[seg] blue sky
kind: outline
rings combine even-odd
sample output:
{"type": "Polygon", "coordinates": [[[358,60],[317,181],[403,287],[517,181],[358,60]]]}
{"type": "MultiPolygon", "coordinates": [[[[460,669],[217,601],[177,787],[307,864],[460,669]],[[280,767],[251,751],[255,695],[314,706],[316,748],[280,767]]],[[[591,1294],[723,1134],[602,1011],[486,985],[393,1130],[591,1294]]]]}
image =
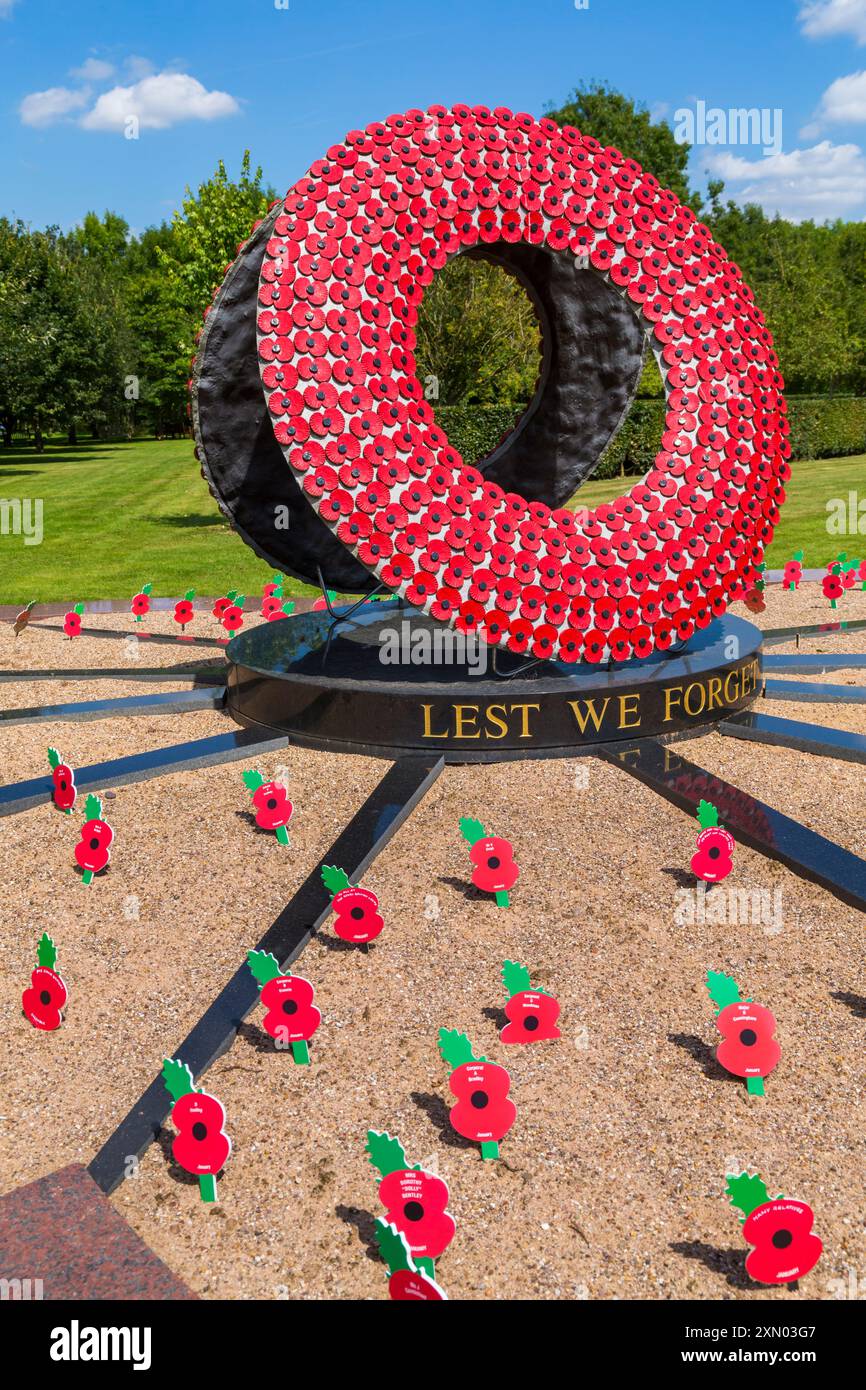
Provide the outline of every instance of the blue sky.
{"type": "MultiPolygon", "coordinates": [[[[693,151],[693,179],[702,185],[708,170],[725,178],[729,194],[796,217],[866,218],[866,0],[691,0],[590,0],[586,10],[571,0],[406,0],[287,0],[203,0],[0,0],[0,214],[20,217],[35,227],[56,223],[68,228],[90,209],[118,211],[137,230],[170,217],[185,192],[210,174],[221,156],[235,173],[244,147],[281,192],[349,129],[411,107],[465,100],[540,113],[582,82],[602,78],[672,121],[683,110],[753,108],[782,111],[782,138],[767,156],[759,143],[705,144],[693,151]],[[124,124],[134,114],[139,138],[125,138],[124,124]]],[[[717,122],[713,134],[737,139],[740,132],[717,122]]]]}

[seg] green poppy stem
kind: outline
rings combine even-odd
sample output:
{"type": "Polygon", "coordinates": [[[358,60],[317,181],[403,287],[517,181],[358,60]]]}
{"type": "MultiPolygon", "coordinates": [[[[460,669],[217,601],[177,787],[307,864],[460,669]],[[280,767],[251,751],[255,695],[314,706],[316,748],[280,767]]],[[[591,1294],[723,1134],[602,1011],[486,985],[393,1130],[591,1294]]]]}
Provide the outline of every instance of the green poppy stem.
{"type": "Polygon", "coordinates": [[[292,1041],[292,1053],[295,1063],[299,1065],[310,1065],[310,1057],[307,1042],[302,1040],[292,1041]]]}
{"type": "Polygon", "coordinates": [[[281,844],[285,846],[290,846],[290,841],[288,831],[285,825],[276,827],[276,837],[281,844]]]}
{"type": "Polygon", "coordinates": [[[217,1189],[216,1176],[211,1174],[204,1174],[199,1177],[200,1194],[202,1202],[211,1203],[217,1201],[217,1189]]]}
{"type": "Polygon", "coordinates": [[[88,886],[92,883],[94,875],[94,871],[86,870],[82,874],[82,883],[86,886],[88,886]]]}
{"type": "Polygon", "coordinates": [[[429,1257],[423,1257],[413,1256],[413,1260],[418,1270],[428,1275],[431,1279],[435,1279],[435,1264],[433,1259],[429,1257]]]}
{"type": "Polygon", "coordinates": [[[764,1083],[762,1077],[747,1077],[747,1090],[749,1094],[763,1096],[765,1095],[764,1083]]]}
{"type": "Polygon", "coordinates": [[[507,891],[497,891],[495,894],[495,899],[498,906],[503,907],[509,907],[509,899],[507,891]]]}
{"type": "Polygon", "coordinates": [[[495,1160],[500,1158],[499,1145],[497,1141],[482,1141],[481,1146],[481,1155],[483,1160],[495,1160]]]}

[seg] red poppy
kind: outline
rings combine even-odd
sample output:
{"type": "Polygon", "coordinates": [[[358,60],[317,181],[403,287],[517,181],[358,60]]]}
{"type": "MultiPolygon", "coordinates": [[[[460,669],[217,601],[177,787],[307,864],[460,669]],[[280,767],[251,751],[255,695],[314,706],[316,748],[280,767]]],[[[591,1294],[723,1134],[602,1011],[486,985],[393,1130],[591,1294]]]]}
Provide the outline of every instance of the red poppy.
{"type": "Polygon", "coordinates": [[[509,906],[508,892],[513,886],[519,875],[519,870],[513,859],[513,849],[510,842],[500,837],[489,837],[482,823],[471,818],[462,818],[460,822],[461,833],[471,846],[470,859],[475,867],[472,877],[473,885],[482,891],[493,893],[499,906],[509,906]]]}
{"type": "MultiPolygon", "coordinates": [[[[775,1040],[776,1020],[771,1011],[758,1003],[740,1001],[730,1003],[717,1014],[714,1022],[725,1040],[717,1046],[716,1055],[720,1064],[732,1074],[749,1079],[766,1077],[775,1067],[781,1058],[781,1049],[775,1040]]],[[[762,1085],[758,1093],[763,1094],[762,1085]]]]}
{"type": "Polygon", "coordinates": [[[691,861],[692,872],[701,879],[707,882],[719,882],[729,874],[733,867],[732,856],[735,845],[733,837],[719,826],[717,808],[707,801],[700,800],[697,815],[700,823],[703,828],[697,839],[697,850],[691,861]]]}
{"type": "Polygon", "coordinates": [[[82,615],[84,611],[84,604],[78,604],[69,612],[65,616],[63,632],[71,639],[80,635],[82,624],[82,615]]]}
{"type": "Polygon", "coordinates": [[[237,596],[235,591],[230,591],[228,594],[217,599],[212,610],[212,616],[220,623],[223,617],[234,602],[237,596]]]}
{"type": "MultiPolygon", "coordinates": [[[[261,616],[270,622],[276,615],[283,614],[283,600],[281,594],[274,594],[263,599],[261,611],[261,616]]],[[[229,608],[232,605],[228,603],[229,608]]]]}
{"type": "Polygon", "coordinates": [[[556,1024],[560,1011],[559,1003],[554,997],[545,993],[531,990],[528,970],[516,962],[505,961],[502,973],[508,998],[504,1010],[510,1022],[500,1032],[500,1042],[507,1044],[527,1043],[560,1038],[561,1034],[556,1024]]]}
{"type": "Polygon", "coordinates": [[[32,1025],[40,1030],[51,1031],[59,1027],[62,1021],[61,1011],[67,1003],[68,992],[64,981],[54,968],[57,955],[53,940],[44,932],[37,950],[39,965],[32,971],[30,986],[22,994],[22,1010],[32,1025]]]}
{"type": "Polygon", "coordinates": [[[77,795],[73,769],[62,761],[56,749],[49,747],[48,752],[48,757],[52,772],[52,779],[54,784],[53,799],[55,806],[67,814],[71,814],[77,795]]]}
{"type": "Polygon", "coordinates": [[[222,616],[222,625],[225,630],[232,632],[239,630],[243,625],[243,605],[245,596],[239,595],[236,599],[224,612],[222,616]]]}
{"type": "Polygon", "coordinates": [[[183,599],[175,605],[174,614],[174,621],[180,625],[183,631],[192,620],[194,615],[194,610],[192,601],[195,596],[195,590],[187,590],[183,599]]]}
{"type": "Polygon", "coordinates": [[[260,999],[266,1011],[262,1023],[267,1033],[283,1046],[290,1042],[294,1061],[299,1064],[309,1064],[310,1059],[307,1045],[321,1023],[321,1013],[314,1003],[314,990],[309,981],[299,976],[281,974],[278,961],[273,954],[262,951],[249,951],[248,966],[261,987],[260,999]]]}
{"type": "Polygon", "coordinates": [[[448,1086],[457,1100],[450,1112],[450,1122],[455,1131],[463,1137],[482,1144],[482,1159],[499,1158],[499,1143],[514,1123],[517,1109],[508,1097],[510,1077],[506,1069],[483,1058],[475,1059],[466,1034],[442,1028],[439,1035],[439,1048],[444,1059],[452,1068],[448,1086]]]}
{"type": "Polygon", "coordinates": [[[439,1177],[418,1167],[409,1167],[402,1145],[388,1134],[370,1130],[367,1135],[366,1151],[372,1164],[380,1173],[379,1198],[386,1209],[386,1220],[405,1236],[413,1261],[432,1275],[434,1271],[432,1262],[441,1255],[453,1238],[456,1229],[454,1219],[447,1210],[449,1192],[446,1183],[439,1177]]]}
{"type": "Polygon", "coordinates": [[[334,930],[341,939],[356,944],[364,944],[376,939],[383,929],[384,923],[379,911],[379,900],[375,893],[350,884],[348,876],[343,869],[326,865],[322,870],[323,882],[332,895],[332,906],[336,914],[334,930]]]}
{"type": "Polygon", "coordinates": [[[754,1248],[746,1258],[746,1269],[751,1278],[766,1284],[789,1283],[808,1274],[817,1263],[823,1251],[821,1239],[813,1234],[814,1215],[807,1203],[780,1198],[761,1204],[750,1213],[743,1225],[743,1237],[754,1248]]]}
{"type": "Polygon", "coordinates": [[[102,804],[99,797],[91,794],[87,796],[86,807],[87,820],[80,830],[80,841],[74,848],[74,857],[82,871],[82,883],[89,886],[92,882],[94,875],[107,867],[110,857],[110,847],[114,838],[114,832],[108,823],[102,819],[102,804]]]}
{"type": "Polygon", "coordinates": [[[293,814],[293,804],[289,799],[285,787],[273,781],[266,781],[260,772],[250,769],[243,773],[244,784],[251,793],[253,805],[256,809],[256,823],[262,829],[275,831],[279,842],[284,845],[289,845],[290,841],[286,828],[293,814]]]}
{"type": "Polygon", "coordinates": [[[150,595],[152,587],[151,583],[143,586],[141,591],[134,596],[131,602],[131,612],[135,616],[135,622],[140,622],[143,616],[149,612],[150,608],[150,595]]]}
{"type": "Polygon", "coordinates": [[[822,584],[822,588],[824,597],[831,601],[831,608],[836,608],[838,599],[842,596],[844,587],[841,579],[839,575],[839,566],[837,565],[830,574],[825,575],[822,584]]]}
{"type": "Polygon", "coordinates": [[[172,1152],[179,1165],[187,1171],[197,1175],[205,1174],[215,1176],[221,1171],[230,1156],[231,1142],[223,1130],[226,1118],[224,1107],[214,1096],[201,1092],[192,1092],[178,1099],[173,1108],[171,1118],[179,1132],[172,1144],[172,1152]]]}

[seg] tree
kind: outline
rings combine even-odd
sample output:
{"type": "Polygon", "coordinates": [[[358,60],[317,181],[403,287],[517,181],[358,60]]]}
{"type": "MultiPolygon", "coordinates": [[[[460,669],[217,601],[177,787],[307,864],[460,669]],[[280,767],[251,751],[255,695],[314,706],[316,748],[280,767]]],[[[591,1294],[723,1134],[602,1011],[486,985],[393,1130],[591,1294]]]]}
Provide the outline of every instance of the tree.
{"type": "Polygon", "coordinates": [[[626,156],[635,159],[665,187],[698,212],[702,206],[702,198],[689,186],[687,170],[691,145],[677,142],[671,126],[663,120],[653,121],[648,109],[605,84],[596,83],[585,88],[577,88],[561,107],[548,109],[545,114],[562,125],[573,125],[583,133],[618,149],[626,156]]]}
{"type": "Polygon", "coordinates": [[[434,376],[438,385],[438,400],[444,405],[522,404],[532,397],[540,370],[540,328],[532,306],[520,283],[499,266],[460,255],[438,272],[424,294],[417,329],[417,374],[422,382],[434,376]]]}

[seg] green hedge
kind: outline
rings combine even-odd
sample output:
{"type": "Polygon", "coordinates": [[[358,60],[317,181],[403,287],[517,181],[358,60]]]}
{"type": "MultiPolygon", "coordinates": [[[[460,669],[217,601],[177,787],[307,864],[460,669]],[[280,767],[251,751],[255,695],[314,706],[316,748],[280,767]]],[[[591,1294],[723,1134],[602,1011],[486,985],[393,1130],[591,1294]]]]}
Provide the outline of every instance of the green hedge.
{"type": "MultiPolygon", "coordinates": [[[[799,459],[838,457],[866,452],[866,397],[810,397],[788,396],[788,416],[791,427],[792,458],[799,459]]],[[[649,470],[658,451],[664,426],[665,403],[660,399],[636,399],[624,424],[592,476],[602,479],[625,475],[642,475],[649,470]]],[[[436,409],[436,416],[452,443],[468,462],[489,454],[513,426],[521,407],[463,406],[443,406],[436,409]]]]}

